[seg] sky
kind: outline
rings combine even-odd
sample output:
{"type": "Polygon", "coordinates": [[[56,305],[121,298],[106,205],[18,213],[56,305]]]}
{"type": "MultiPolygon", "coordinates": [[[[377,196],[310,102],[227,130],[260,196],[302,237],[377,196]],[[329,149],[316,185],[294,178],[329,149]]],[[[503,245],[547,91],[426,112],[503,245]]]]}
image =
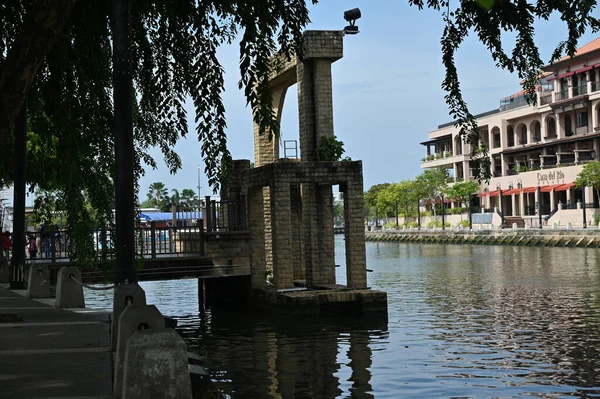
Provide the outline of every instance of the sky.
{"type": "MultiPolygon", "coordinates": [[[[361,8],[362,16],[356,23],[360,30],[360,34],[344,37],[344,57],[332,65],[333,84],[334,134],[344,143],[345,155],[363,162],[365,190],[376,183],[393,182],[413,178],[421,172],[420,161],[425,154],[425,148],[418,143],[427,140],[427,133],[436,129],[439,124],[451,121],[441,85],[444,74],[441,58],[440,38],[444,28],[441,13],[431,10],[420,10],[409,6],[407,0],[322,0],[316,5],[309,5],[312,23],[306,29],[341,30],[347,24],[343,17],[343,11],[356,7],[361,8]]],[[[456,60],[463,93],[471,112],[475,114],[497,108],[500,99],[520,90],[518,76],[496,67],[487,49],[474,37],[470,37],[460,48],[456,60]]],[[[239,49],[237,43],[220,48],[219,57],[226,73],[223,97],[226,110],[229,149],[234,159],[253,159],[253,134],[251,114],[242,91],[237,88],[239,77],[239,49]]],[[[140,180],[140,200],[144,201],[150,184],[157,181],[164,182],[169,189],[193,188],[197,193],[198,169],[200,164],[201,196],[210,195],[212,190],[208,188],[193,121],[194,110],[189,106],[190,133],[174,147],[182,160],[182,169],[175,175],[170,175],[162,160],[156,170],[146,168],[146,175],[140,180]]],[[[536,42],[545,61],[549,60],[554,47],[567,37],[567,28],[555,14],[550,21],[536,23],[536,42]]],[[[287,91],[283,112],[281,130],[283,140],[298,140],[298,114],[296,85],[287,91]]],[[[581,46],[597,37],[589,32],[580,41],[581,46]]],[[[507,34],[506,51],[512,51],[511,35],[507,34]]],[[[157,149],[152,152],[156,159],[163,159],[157,149]]]]}

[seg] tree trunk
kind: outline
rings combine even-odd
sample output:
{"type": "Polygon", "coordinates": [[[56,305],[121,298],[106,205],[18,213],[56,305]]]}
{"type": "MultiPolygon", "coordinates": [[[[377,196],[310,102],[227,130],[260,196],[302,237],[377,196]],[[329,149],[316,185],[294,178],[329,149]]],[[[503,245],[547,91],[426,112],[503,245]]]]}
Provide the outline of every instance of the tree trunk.
{"type": "Polygon", "coordinates": [[[52,48],[70,16],[74,7],[78,0],[41,0],[29,10],[22,25],[20,32],[15,41],[8,51],[6,59],[0,65],[0,144],[5,146],[7,137],[14,123],[16,117],[23,104],[28,91],[36,76],[46,56],[52,48]]]}

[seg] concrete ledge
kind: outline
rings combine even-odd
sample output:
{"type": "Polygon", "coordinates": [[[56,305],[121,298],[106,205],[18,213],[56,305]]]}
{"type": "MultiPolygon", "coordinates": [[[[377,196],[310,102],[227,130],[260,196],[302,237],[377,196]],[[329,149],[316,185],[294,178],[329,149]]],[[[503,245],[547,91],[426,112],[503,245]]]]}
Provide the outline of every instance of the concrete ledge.
{"type": "Polygon", "coordinates": [[[264,306],[270,309],[291,314],[318,315],[349,316],[353,317],[377,314],[387,317],[387,293],[380,291],[367,289],[345,290],[338,289],[330,290],[310,290],[280,293],[273,289],[261,289],[253,291],[253,297],[258,306],[264,306]]]}

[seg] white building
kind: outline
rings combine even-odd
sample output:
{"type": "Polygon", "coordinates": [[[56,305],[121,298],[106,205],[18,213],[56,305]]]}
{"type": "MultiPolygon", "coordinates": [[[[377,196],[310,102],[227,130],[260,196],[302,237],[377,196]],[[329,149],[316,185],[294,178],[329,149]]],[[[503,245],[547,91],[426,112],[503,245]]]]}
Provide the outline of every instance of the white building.
{"type": "MultiPolygon", "coordinates": [[[[586,188],[583,197],[581,190],[575,188],[573,183],[584,164],[595,160],[600,151],[600,38],[579,48],[574,58],[565,57],[553,64],[546,66],[538,85],[536,105],[528,105],[522,91],[500,100],[500,107],[476,116],[479,129],[481,144],[488,146],[493,176],[488,185],[483,185],[480,199],[482,208],[500,210],[510,223],[527,221],[534,227],[539,219],[538,204],[547,225],[572,223],[577,226],[583,224],[582,198],[587,205],[586,219],[588,223],[592,222],[598,207],[598,197],[592,188],[586,188]]],[[[422,143],[427,149],[427,154],[422,163],[421,168],[447,168],[456,179],[473,179],[472,171],[469,167],[470,147],[458,136],[458,130],[452,122],[441,125],[428,134],[428,140],[422,143]]]]}

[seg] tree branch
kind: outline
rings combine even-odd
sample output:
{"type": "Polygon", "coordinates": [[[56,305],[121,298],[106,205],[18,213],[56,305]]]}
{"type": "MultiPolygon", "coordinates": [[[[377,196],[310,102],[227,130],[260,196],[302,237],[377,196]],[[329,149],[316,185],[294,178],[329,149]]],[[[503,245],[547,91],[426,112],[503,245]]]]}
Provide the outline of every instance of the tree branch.
{"type": "Polygon", "coordinates": [[[77,0],[43,0],[38,2],[27,14],[20,33],[9,50],[6,58],[0,65],[0,143],[4,145],[19,110],[22,106],[27,93],[35,78],[47,54],[49,53],[69,18],[77,0]]]}

